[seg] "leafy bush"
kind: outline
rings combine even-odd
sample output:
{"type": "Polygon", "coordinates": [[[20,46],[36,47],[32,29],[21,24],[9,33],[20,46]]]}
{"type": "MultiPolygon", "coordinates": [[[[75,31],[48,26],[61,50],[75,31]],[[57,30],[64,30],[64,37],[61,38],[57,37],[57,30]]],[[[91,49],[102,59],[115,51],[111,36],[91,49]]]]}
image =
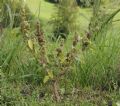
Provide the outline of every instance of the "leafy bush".
{"type": "MultiPolygon", "coordinates": [[[[91,7],[89,6],[93,5],[93,0],[73,0],[76,1],[79,6],[84,7],[91,7]]],[[[45,0],[52,3],[59,3],[61,1],[59,0],[45,0]]]]}
{"type": "Polygon", "coordinates": [[[52,3],[59,3],[59,0],[44,0],[52,3]]]}
{"type": "Polygon", "coordinates": [[[68,34],[71,32],[76,31],[77,26],[77,22],[78,10],[76,3],[74,0],[61,0],[59,4],[57,5],[56,6],[57,9],[54,18],[53,16],[54,20],[53,18],[54,24],[53,28],[54,32],[54,37],[56,38],[61,37],[66,39],[68,34]]]}
{"type": "Polygon", "coordinates": [[[93,0],[76,0],[79,6],[84,7],[91,7],[93,4],[93,0]]]}

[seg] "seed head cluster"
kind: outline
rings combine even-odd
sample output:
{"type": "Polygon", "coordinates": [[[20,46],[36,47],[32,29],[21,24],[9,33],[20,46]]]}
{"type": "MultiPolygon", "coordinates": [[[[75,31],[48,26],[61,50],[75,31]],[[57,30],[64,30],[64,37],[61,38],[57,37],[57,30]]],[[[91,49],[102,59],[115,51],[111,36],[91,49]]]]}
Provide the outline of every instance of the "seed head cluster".
{"type": "Polygon", "coordinates": [[[47,63],[46,53],[45,42],[44,33],[42,31],[40,27],[40,23],[38,22],[37,21],[36,30],[36,38],[37,36],[38,43],[40,47],[40,52],[39,50],[40,54],[40,65],[41,63],[44,67],[47,63]]]}
{"type": "Polygon", "coordinates": [[[21,11],[21,15],[20,13],[21,17],[21,31],[24,35],[25,38],[28,38],[30,27],[29,23],[28,22],[26,17],[26,13],[25,8],[22,8],[21,11]]]}

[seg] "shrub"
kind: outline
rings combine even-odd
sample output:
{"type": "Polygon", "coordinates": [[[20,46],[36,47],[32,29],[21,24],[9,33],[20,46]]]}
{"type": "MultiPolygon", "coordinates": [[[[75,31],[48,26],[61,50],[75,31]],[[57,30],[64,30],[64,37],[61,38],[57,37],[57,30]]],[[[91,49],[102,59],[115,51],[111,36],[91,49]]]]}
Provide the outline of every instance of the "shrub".
{"type": "Polygon", "coordinates": [[[60,1],[58,0],[45,0],[52,3],[58,3],[60,1]]]}
{"type": "Polygon", "coordinates": [[[54,37],[56,38],[60,37],[65,38],[67,38],[67,36],[70,32],[71,30],[71,32],[76,30],[77,20],[78,10],[76,4],[77,3],[73,0],[61,0],[59,4],[56,6],[57,10],[55,15],[54,18],[54,29],[53,27],[54,31],[54,37]]]}
{"type": "MultiPolygon", "coordinates": [[[[93,0],[73,0],[76,1],[79,6],[84,7],[91,7],[89,6],[93,5],[93,0]]],[[[60,0],[45,0],[52,3],[59,3],[60,0]]]]}

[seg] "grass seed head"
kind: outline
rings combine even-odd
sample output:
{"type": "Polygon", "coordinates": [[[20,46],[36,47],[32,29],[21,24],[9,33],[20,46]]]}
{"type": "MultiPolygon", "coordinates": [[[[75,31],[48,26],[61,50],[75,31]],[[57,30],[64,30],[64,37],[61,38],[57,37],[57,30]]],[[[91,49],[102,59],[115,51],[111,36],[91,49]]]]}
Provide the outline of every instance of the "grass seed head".
{"type": "Polygon", "coordinates": [[[36,34],[38,41],[38,42],[40,46],[41,47],[45,45],[44,33],[42,31],[40,27],[40,23],[38,22],[37,21],[36,30],[36,34]]]}
{"type": "Polygon", "coordinates": [[[42,66],[46,66],[46,65],[48,62],[46,56],[46,52],[45,41],[44,34],[41,29],[40,27],[40,23],[38,22],[37,22],[36,29],[36,35],[38,42],[38,43],[40,47],[40,64],[44,65],[42,66]]]}
{"type": "Polygon", "coordinates": [[[28,38],[30,27],[29,23],[28,22],[26,17],[26,13],[24,8],[22,8],[21,11],[21,32],[25,35],[23,36],[28,38]]]}
{"type": "Polygon", "coordinates": [[[80,40],[80,36],[76,34],[75,34],[73,42],[73,45],[71,46],[75,47],[78,43],[80,40]]]}

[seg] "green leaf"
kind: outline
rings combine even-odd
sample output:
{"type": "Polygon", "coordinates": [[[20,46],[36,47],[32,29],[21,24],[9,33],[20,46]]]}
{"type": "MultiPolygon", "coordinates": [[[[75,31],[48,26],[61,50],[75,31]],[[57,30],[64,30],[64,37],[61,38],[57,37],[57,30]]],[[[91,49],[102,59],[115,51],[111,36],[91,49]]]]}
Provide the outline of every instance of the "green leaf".
{"type": "Polygon", "coordinates": [[[45,83],[51,78],[49,76],[45,76],[43,82],[45,83]]]}
{"type": "Polygon", "coordinates": [[[64,63],[65,59],[65,57],[63,53],[61,53],[59,57],[60,58],[60,62],[61,64],[64,63]]]}
{"type": "Polygon", "coordinates": [[[48,71],[48,75],[52,80],[53,78],[53,72],[52,71],[48,71]]]}
{"type": "Polygon", "coordinates": [[[31,50],[33,50],[33,43],[31,39],[28,40],[28,45],[31,50]]]}

